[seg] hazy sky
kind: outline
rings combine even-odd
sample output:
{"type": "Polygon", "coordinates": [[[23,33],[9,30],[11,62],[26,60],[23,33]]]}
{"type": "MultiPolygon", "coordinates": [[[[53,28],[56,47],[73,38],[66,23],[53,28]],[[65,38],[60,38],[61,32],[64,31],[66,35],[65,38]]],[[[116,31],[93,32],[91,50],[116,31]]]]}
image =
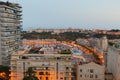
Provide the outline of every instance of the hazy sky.
{"type": "MultiPolygon", "coordinates": [[[[103,29],[111,29],[115,28],[116,29],[120,29],[120,0],[9,0],[9,1],[13,2],[17,2],[21,4],[23,8],[23,28],[24,30],[28,29],[41,28],[66,28],[70,27],[75,28],[92,29],[98,29],[96,28],[103,29]]],[[[7,1],[8,0],[3,0],[3,1],[7,1]]]]}

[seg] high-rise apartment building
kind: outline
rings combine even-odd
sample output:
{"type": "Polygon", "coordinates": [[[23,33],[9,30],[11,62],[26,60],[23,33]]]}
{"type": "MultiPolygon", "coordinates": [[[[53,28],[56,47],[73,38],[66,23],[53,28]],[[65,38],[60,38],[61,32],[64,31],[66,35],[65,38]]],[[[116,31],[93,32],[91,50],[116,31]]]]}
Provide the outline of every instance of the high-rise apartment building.
{"type": "Polygon", "coordinates": [[[22,12],[21,8],[22,8],[19,4],[7,2],[2,2],[1,0],[0,5],[0,65],[9,65],[10,54],[18,50],[21,43],[21,36],[20,38],[21,30],[21,14],[22,16],[21,12],[22,12]]]}

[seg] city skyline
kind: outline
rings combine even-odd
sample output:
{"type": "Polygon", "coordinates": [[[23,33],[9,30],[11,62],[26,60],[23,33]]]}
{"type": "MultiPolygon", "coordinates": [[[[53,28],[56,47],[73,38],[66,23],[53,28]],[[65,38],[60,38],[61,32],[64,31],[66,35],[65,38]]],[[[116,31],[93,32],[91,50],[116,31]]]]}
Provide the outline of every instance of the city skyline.
{"type": "Polygon", "coordinates": [[[108,4],[108,0],[105,1],[103,0],[96,2],[95,0],[87,1],[89,0],[79,1],[77,0],[73,2],[72,0],[58,1],[53,0],[53,2],[45,0],[43,1],[41,0],[37,2],[32,2],[33,0],[29,2],[25,1],[17,0],[4,0],[0,2],[0,80],[58,80],[120,80],[120,41],[119,12],[118,5],[120,1],[114,1],[110,0],[108,4]]]}
{"type": "MultiPolygon", "coordinates": [[[[120,22],[119,24],[120,16],[119,5],[120,1],[116,0],[102,0],[98,1],[94,0],[75,0],[77,1],[69,0],[63,0],[55,1],[57,0],[50,1],[46,0],[32,1],[34,0],[28,1],[29,0],[24,1],[20,0],[8,0],[11,2],[19,3],[23,8],[23,30],[26,30],[38,28],[56,28],[66,28],[73,27],[71,28],[89,29],[120,29],[120,22]]],[[[8,1],[6,0],[1,0],[4,1],[8,1]]]]}

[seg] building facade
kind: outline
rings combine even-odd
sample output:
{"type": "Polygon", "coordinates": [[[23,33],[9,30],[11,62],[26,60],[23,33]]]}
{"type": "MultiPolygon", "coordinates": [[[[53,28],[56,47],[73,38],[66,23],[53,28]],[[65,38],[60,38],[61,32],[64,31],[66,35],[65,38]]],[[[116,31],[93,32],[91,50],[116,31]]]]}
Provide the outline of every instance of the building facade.
{"type": "Polygon", "coordinates": [[[19,48],[20,43],[21,45],[21,36],[20,38],[21,30],[21,15],[22,17],[21,12],[22,12],[21,8],[23,8],[18,4],[6,2],[0,2],[0,65],[3,65],[8,66],[9,64],[10,54],[18,50],[19,48]]]}
{"type": "Polygon", "coordinates": [[[104,65],[100,65],[93,62],[89,63],[83,63],[79,65],[77,65],[77,72],[76,70],[77,74],[77,80],[104,80],[105,78],[104,74],[105,72],[105,66],[104,65]]]}
{"type": "Polygon", "coordinates": [[[107,68],[108,70],[107,69],[108,73],[112,73],[113,75],[114,80],[120,80],[120,43],[116,43],[114,47],[110,47],[108,48],[107,57],[107,68]]]}
{"type": "Polygon", "coordinates": [[[74,65],[73,67],[72,63],[71,59],[72,61],[71,55],[59,54],[30,54],[26,53],[29,51],[24,50],[22,51],[18,51],[17,53],[13,54],[12,54],[10,66],[10,72],[11,70],[10,78],[11,76],[10,80],[22,80],[24,78],[25,74],[24,73],[29,69],[27,68],[32,67],[35,72],[36,72],[35,76],[38,77],[39,80],[77,80],[75,79],[74,70],[74,65]]]}
{"type": "Polygon", "coordinates": [[[53,46],[58,44],[58,41],[55,39],[41,39],[33,40],[23,39],[22,42],[23,45],[36,46],[34,45],[45,46],[53,46]]]}

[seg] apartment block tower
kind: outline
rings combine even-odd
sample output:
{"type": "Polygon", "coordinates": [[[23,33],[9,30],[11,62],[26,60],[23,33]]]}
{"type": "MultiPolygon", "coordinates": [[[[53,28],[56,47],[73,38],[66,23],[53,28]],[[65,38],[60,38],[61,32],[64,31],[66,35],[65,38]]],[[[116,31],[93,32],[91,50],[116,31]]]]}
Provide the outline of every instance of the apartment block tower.
{"type": "Polygon", "coordinates": [[[21,33],[21,28],[22,30],[21,25],[21,21],[22,23],[21,18],[22,14],[20,13],[22,12],[21,8],[22,8],[19,4],[15,3],[5,2],[0,1],[0,65],[4,65],[5,66],[9,65],[10,54],[17,51],[18,50],[21,43],[21,35],[20,37],[21,33]]]}

